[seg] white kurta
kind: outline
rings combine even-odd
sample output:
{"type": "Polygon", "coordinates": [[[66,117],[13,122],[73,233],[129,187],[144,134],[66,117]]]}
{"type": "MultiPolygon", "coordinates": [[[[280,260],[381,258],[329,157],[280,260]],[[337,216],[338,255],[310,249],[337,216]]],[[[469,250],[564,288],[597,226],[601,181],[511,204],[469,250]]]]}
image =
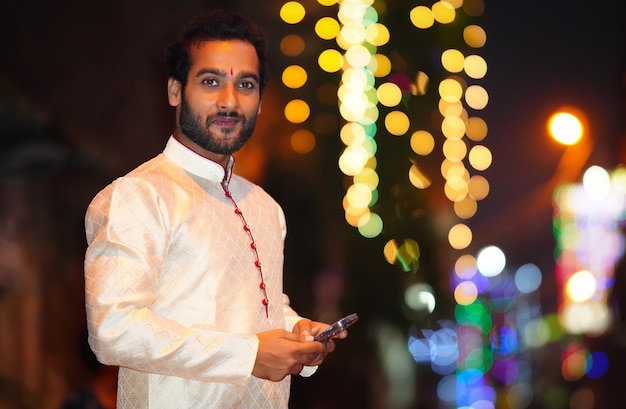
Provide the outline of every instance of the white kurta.
{"type": "Polygon", "coordinates": [[[163,153],[110,184],[94,198],[86,214],[86,232],[89,245],[85,259],[86,303],[90,345],[101,363],[120,366],[117,408],[147,409],[204,408],[286,408],[289,394],[289,376],[280,382],[271,382],[251,376],[258,346],[257,332],[279,328],[291,330],[300,317],[288,306],[288,299],[282,292],[283,247],[286,231],[283,210],[264,190],[244,179],[228,172],[229,190],[251,229],[262,266],[269,302],[269,318],[262,303],[263,295],[259,287],[260,277],[250,239],[220,183],[225,178],[225,171],[220,165],[202,157],[170,138],[163,153]]]}

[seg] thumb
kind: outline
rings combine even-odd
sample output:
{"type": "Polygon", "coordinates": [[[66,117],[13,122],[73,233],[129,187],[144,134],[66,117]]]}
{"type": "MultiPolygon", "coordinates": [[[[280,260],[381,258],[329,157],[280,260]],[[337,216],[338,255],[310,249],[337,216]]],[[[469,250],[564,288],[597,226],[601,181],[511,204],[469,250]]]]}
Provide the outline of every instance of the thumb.
{"type": "Polygon", "coordinates": [[[284,334],[284,338],[285,338],[292,341],[301,342],[310,342],[314,340],[313,336],[309,334],[297,333],[293,333],[287,332],[284,334]]]}

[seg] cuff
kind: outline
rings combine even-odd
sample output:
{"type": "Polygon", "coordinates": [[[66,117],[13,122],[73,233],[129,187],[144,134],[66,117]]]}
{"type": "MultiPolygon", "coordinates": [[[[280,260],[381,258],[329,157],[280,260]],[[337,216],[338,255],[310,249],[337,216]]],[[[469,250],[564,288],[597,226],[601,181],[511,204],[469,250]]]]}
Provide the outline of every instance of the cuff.
{"type": "Polygon", "coordinates": [[[318,367],[319,366],[304,366],[302,370],[299,375],[303,377],[309,377],[311,376],[317,371],[318,367]]]}

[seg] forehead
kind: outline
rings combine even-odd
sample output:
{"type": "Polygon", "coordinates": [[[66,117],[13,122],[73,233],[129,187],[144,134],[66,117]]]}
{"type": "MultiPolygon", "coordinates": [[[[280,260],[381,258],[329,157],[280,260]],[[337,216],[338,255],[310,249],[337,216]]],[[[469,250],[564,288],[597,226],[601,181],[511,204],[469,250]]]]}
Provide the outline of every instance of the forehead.
{"type": "Polygon", "coordinates": [[[259,74],[259,62],[254,46],[248,42],[237,40],[212,40],[193,45],[190,50],[191,52],[192,65],[190,74],[203,69],[215,69],[230,72],[231,70],[235,73],[242,71],[255,74],[259,74]]]}

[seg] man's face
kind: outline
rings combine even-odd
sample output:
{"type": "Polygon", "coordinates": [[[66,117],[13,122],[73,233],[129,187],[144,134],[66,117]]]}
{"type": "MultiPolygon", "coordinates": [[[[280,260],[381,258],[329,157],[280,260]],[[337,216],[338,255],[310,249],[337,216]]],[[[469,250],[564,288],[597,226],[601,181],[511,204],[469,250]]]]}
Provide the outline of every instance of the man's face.
{"type": "Polygon", "coordinates": [[[192,65],[188,77],[188,81],[181,94],[178,124],[183,135],[193,143],[186,145],[200,154],[213,159],[217,156],[229,155],[239,150],[250,137],[255,127],[256,117],[260,111],[259,65],[255,49],[251,44],[241,41],[208,41],[191,48],[192,65]]]}

